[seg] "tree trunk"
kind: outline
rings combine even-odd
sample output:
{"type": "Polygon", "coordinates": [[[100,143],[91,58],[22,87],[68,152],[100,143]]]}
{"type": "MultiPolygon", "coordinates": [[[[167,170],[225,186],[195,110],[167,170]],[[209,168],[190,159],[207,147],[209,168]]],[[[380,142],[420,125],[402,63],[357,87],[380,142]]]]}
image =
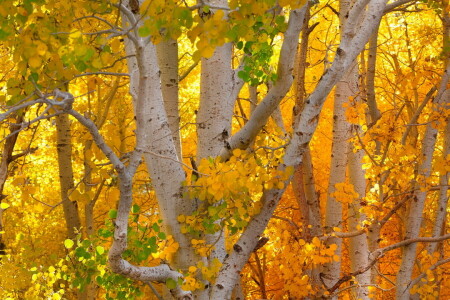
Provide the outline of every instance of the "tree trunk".
{"type": "MultiPolygon", "coordinates": [[[[404,247],[401,263],[396,282],[397,288],[396,295],[397,299],[407,300],[410,296],[410,285],[416,255],[417,243],[413,243],[404,247]]],[[[419,237],[423,214],[423,210],[425,203],[427,192],[421,190],[418,182],[415,187],[417,188],[409,209],[406,227],[405,240],[419,237]]],[[[422,160],[419,166],[418,175],[425,181],[431,174],[432,161],[437,135],[437,130],[432,123],[428,123],[423,139],[422,154],[422,160]]],[[[440,87],[436,96],[433,102],[434,109],[439,109],[439,106],[447,104],[450,100],[446,88],[449,78],[450,68],[450,64],[447,64],[445,73],[443,75],[440,87]]]]}
{"type": "MultiPolygon", "coordinates": [[[[348,151],[348,142],[350,130],[350,124],[346,121],[345,110],[343,104],[347,102],[349,98],[354,95],[354,91],[350,85],[353,79],[348,76],[352,73],[348,73],[342,80],[337,83],[335,93],[334,101],[333,124],[333,139],[331,152],[330,173],[326,206],[325,229],[331,232],[335,226],[342,229],[343,222],[342,217],[343,206],[341,202],[337,201],[332,195],[335,191],[335,185],[339,183],[344,183],[346,178],[346,174],[348,151]]],[[[332,287],[338,280],[340,273],[341,261],[335,261],[330,263],[325,264],[323,268],[323,282],[327,288],[332,287]]],[[[327,240],[328,245],[335,244],[339,247],[335,250],[335,255],[341,256],[342,250],[342,239],[333,237],[327,240]]]]}
{"type": "Polygon", "coordinates": [[[67,234],[70,239],[75,239],[77,234],[77,230],[79,230],[81,225],[78,210],[78,205],[76,201],[71,201],[69,198],[71,191],[74,188],[72,162],[72,148],[70,124],[68,115],[62,114],[55,117],[57,130],[57,148],[59,172],[60,184],[60,192],[65,219],[66,220],[67,234]]]}
{"type": "MultiPolygon", "coordinates": [[[[365,196],[366,186],[365,172],[362,168],[362,161],[364,154],[363,150],[359,150],[355,153],[349,150],[349,178],[354,187],[354,191],[360,196],[354,203],[350,204],[349,211],[349,219],[348,221],[349,231],[354,231],[358,230],[357,225],[362,225],[362,221],[366,220],[366,216],[360,213],[361,206],[359,202],[365,196]]],[[[363,234],[350,238],[349,245],[349,253],[352,273],[369,265],[369,251],[367,238],[367,234],[363,234]]],[[[356,299],[370,300],[369,295],[368,286],[371,282],[371,271],[369,270],[356,276],[357,283],[357,287],[354,295],[356,299]]]]}
{"type": "MultiPolygon", "coordinates": [[[[440,173],[439,182],[439,195],[437,204],[435,221],[433,225],[432,234],[433,237],[437,237],[441,235],[446,227],[445,222],[447,215],[448,199],[449,201],[448,193],[449,171],[444,173],[440,173]]],[[[446,128],[444,131],[444,144],[442,156],[445,158],[450,154],[450,120],[448,120],[446,128]]],[[[438,245],[437,243],[430,243],[427,247],[427,251],[430,255],[435,252],[438,245]]]]}
{"type": "Polygon", "coordinates": [[[177,155],[180,161],[182,161],[181,142],[179,123],[180,119],[178,105],[179,100],[178,95],[178,44],[176,40],[169,39],[169,40],[160,42],[156,47],[158,58],[158,62],[161,72],[161,88],[164,101],[164,105],[167,113],[167,117],[169,125],[176,148],[177,155]]]}
{"type": "MultiPolygon", "coordinates": [[[[8,169],[9,165],[13,160],[13,154],[14,148],[20,131],[14,132],[20,129],[20,124],[23,120],[23,116],[16,116],[16,124],[12,124],[9,126],[10,130],[9,131],[11,135],[7,138],[4,142],[3,150],[1,154],[0,171],[0,205],[4,199],[8,196],[3,194],[6,181],[8,177],[8,169]]],[[[6,247],[5,243],[2,238],[4,229],[3,222],[3,211],[5,210],[0,207],[0,255],[4,255],[6,247]]]]}

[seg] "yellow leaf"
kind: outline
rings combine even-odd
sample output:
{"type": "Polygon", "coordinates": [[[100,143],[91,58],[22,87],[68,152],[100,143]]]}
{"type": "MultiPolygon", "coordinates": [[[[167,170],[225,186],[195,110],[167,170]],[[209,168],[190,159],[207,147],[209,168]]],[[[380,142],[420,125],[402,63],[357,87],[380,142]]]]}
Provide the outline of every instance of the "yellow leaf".
{"type": "Polygon", "coordinates": [[[319,239],[320,238],[314,237],[312,240],[312,244],[317,247],[319,247],[321,243],[319,239]]]}
{"type": "Polygon", "coordinates": [[[74,244],[74,241],[70,239],[66,239],[64,242],[65,247],[68,249],[72,248],[74,244]]]}
{"type": "Polygon", "coordinates": [[[205,57],[206,58],[211,58],[213,56],[215,49],[216,48],[209,46],[207,46],[199,50],[201,51],[201,56],[205,57]]]}
{"type": "Polygon", "coordinates": [[[192,273],[193,273],[198,269],[194,266],[190,266],[189,268],[189,272],[192,273]]]}
{"type": "Polygon", "coordinates": [[[242,151],[239,149],[234,149],[233,151],[233,155],[237,157],[239,157],[240,156],[242,151]]]}
{"type": "Polygon", "coordinates": [[[11,206],[7,203],[1,203],[0,206],[1,210],[2,208],[3,210],[8,208],[9,207],[11,206]]]}
{"type": "Polygon", "coordinates": [[[41,58],[37,56],[32,56],[34,57],[31,57],[28,61],[29,66],[34,69],[35,69],[39,68],[42,64],[42,62],[41,58]]]}
{"type": "Polygon", "coordinates": [[[36,49],[38,54],[42,56],[46,54],[48,50],[48,49],[47,45],[41,42],[39,42],[36,49]]]}
{"type": "Polygon", "coordinates": [[[82,33],[78,30],[73,30],[69,35],[70,38],[72,39],[76,39],[80,37],[81,37],[82,33]]]}
{"type": "Polygon", "coordinates": [[[101,69],[103,66],[102,62],[100,58],[95,58],[92,62],[92,66],[97,69],[101,69]]]}

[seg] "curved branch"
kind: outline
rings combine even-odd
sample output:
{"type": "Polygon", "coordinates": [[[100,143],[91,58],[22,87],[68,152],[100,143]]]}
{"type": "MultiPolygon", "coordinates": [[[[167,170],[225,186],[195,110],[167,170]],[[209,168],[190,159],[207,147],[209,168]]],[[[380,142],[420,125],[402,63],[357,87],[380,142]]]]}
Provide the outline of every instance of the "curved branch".
{"type": "Polygon", "coordinates": [[[118,173],[125,171],[125,166],[119,158],[114,152],[106,143],[103,138],[103,136],[99,133],[98,129],[93,121],[83,116],[75,110],[71,109],[67,113],[71,115],[76,119],[83,125],[86,127],[91,134],[96,144],[99,148],[111,162],[118,173]]]}
{"type": "Polygon", "coordinates": [[[274,86],[269,91],[265,97],[253,112],[251,117],[241,130],[240,130],[229,139],[227,146],[222,149],[220,156],[224,159],[228,158],[233,150],[237,148],[244,149],[251,143],[277,107],[288,91],[293,81],[292,73],[295,55],[291,55],[296,52],[300,32],[303,26],[303,20],[306,10],[306,4],[300,9],[291,11],[289,19],[288,27],[285,33],[280,55],[278,67],[278,79],[274,86]]]}
{"type": "MultiPolygon", "coordinates": [[[[357,271],[346,274],[339,279],[332,287],[328,289],[328,292],[332,293],[336,291],[342,284],[351,279],[355,276],[363,273],[367,271],[374,266],[377,261],[387,252],[405,246],[415,243],[422,242],[438,242],[444,240],[450,239],[450,234],[449,234],[434,238],[428,237],[415,238],[402,241],[374,251],[370,255],[372,258],[371,262],[366,266],[361,268],[357,271]]],[[[419,282],[422,277],[419,276],[409,283],[409,287],[419,282]]],[[[450,258],[442,261],[438,264],[433,265],[434,269],[443,264],[450,262],[450,258]]]]}

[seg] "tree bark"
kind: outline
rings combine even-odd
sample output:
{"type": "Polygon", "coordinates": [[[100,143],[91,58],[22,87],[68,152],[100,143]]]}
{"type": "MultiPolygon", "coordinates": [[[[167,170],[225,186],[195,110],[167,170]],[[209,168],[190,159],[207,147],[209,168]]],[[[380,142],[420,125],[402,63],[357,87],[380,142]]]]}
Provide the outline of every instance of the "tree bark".
{"type": "MultiPolygon", "coordinates": [[[[396,295],[397,299],[409,299],[410,295],[410,285],[416,255],[417,243],[413,243],[406,246],[403,251],[401,263],[396,282],[397,288],[396,295]]],[[[417,238],[419,236],[423,215],[423,210],[427,194],[427,192],[421,190],[416,183],[417,190],[414,194],[414,198],[409,209],[406,227],[405,239],[417,238]]],[[[422,161],[419,166],[418,173],[421,178],[425,181],[431,175],[432,160],[438,131],[433,124],[429,123],[426,128],[423,140],[422,151],[422,161]]],[[[447,64],[446,69],[443,75],[438,93],[433,101],[434,109],[437,109],[444,104],[448,104],[450,100],[446,90],[449,79],[450,68],[450,64],[447,64]]]]}
{"type": "MultiPolygon", "coordinates": [[[[0,205],[4,199],[8,196],[3,194],[6,181],[8,177],[9,172],[8,168],[13,159],[13,153],[17,140],[19,134],[20,124],[23,120],[23,116],[16,116],[16,124],[12,124],[9,126],[10,136],[6,138],[3,146],[3,150],[1,154],[0,169],[0,205]]],[[[6,245],[3,239],[3,233],[4,229],[3,220],[3,215],[4,209],[0,208],[0,255],[5,254],[6,245]]]]}
{"type": "Polygon", "coordinates": [[[179,160],[182,161],[181,143],[180,130],[179,126],[180,120],[178,105],[179,101],[178,96],[178,44],[176,40],[168,39],[170,40],[160,42],[156,47],[158,58],[158,62],[161,73],[161,88],[164,101],[164,104],[170,129],[172,133],[172,137],[175,144],[177,155],[179,160]]]}
{"type": "MultiPolygon", "coordinates": [[[[354,187],[355,192],[358,193],[359,197],[354,203],[350,204],[349,211],[349,222],[348,220],[349,231],[358,230],[357,225],[362,225],[363,220],[366,220],[366,216],[360,213],[361,206],[359,202],[365,197],[366,187],[365,173],[362,167],[362,160],[364,155],[363,150],[359,150],[355,153],[350,150],[349,153],[349,178],[354,187]]],[[[368,246],[367,236],[365,233],[349,239],[349,253],[351,265],[351,271],[354,272],[364,267],[369,265],[369,256],[370,252],[368,246]]],[[[369,270],[356,276],[357,286],[354,295],[356,299],[370,300],[369,295],[368,287],[371,282],[371,271],[369,270]]]]}
{"type": "Polygon", "coordinates": [[[74,187],[72,161],[72,147],[70,123],[68,115],[62,114],[55,117],[56,121],[57,135],[57,149],[60,184],[60,192],[65,219],[66,220],[67,234],[70,239],[75,239],[77,234],[77,230],[79,230],[81,226],[78,210],[78,205],[76,201],[71,201],[69,198],[71,191],[74,187]]]}

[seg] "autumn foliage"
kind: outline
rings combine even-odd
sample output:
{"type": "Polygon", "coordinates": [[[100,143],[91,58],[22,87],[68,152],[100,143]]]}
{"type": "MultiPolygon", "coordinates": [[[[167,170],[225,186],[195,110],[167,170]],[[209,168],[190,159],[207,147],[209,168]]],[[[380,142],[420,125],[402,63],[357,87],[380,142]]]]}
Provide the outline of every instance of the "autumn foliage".
{"type": "Polygon", "coordinates": [[[448,0],[349,1],[223,0],[208,1],[144,0],[102,1],[4,0],[0,3],[0,148],[0,299],[172,299],[368,299],[450,299],[448,191],[450,166],[450,13],[448,0]]]}

